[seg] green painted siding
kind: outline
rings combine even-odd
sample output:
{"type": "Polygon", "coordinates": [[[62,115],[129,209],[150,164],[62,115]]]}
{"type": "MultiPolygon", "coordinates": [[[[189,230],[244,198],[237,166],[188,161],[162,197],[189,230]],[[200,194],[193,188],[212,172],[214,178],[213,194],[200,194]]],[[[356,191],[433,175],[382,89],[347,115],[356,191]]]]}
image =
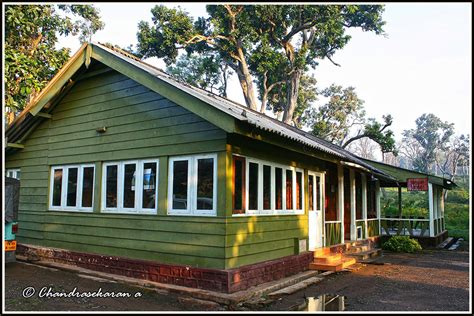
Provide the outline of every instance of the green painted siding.
{"type": "MultiPolygon", "coordinates": [[[[207,121],[121,74],[111,71],[79,81],[52,111],[52,119],[46,120],[24,141],[25,148],[5,158],[7,168],[20,167],[22,172],[19,219],[20,225],[18,236],[19,242],[80,251],[212,268],[224,268],[225,248],[225,210],[219,209],[216,217],[180,216],[167,216],[166,205],[168,156],[216,152],[225,165],[226,133],[207,121]],[[100,185],[101,162],[109,161],[147,158],[160,158],[158,215],[118,214],[100,214],[100,185]],[[54,164],[87,163],[96,163],[96,176],[94,202],[94,212],[89,213],[48,211],[49,167],[54,164]],[[107,127],[106,134],[97,134],[96,128],[107,127]]],[[[221,191],[218,195],[217,206],[226,205],[221,191]]],[[[225,182],[225,176],[219,174],[217,186],[222,187],[221,182],[225,182]]]]}

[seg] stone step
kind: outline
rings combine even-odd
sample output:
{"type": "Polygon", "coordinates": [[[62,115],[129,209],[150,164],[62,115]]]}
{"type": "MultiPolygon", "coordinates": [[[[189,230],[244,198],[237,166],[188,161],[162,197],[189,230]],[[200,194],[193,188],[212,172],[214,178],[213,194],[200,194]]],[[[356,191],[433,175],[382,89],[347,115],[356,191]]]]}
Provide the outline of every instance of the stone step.
{"type": "Polygon", "coordinates": [[[375,249],[374,249],[367,251],[355,253],[346,253],[346,255],[356,258],[357,261],[359,262],[365,260],[372,259],[381,255],[383,249],[377,248],[375,249]]]}
{"type": "Polygon", "coordinates": [[[356,263],[356,259],[355,258],[347,257],[343,257],[340,262],[328,263],[324,264],[316,263],[310,263],[309,267],[311,270],[332,271],[340,271],[350,266],[351,265],[356,263]]]}
{"type": "Polygon", "coordinates": [[[437,248],[445,248],[453,239],[453,237],[448,237],[448,238],[438,245],[437,248]]]}
{"type": "Polygon", "coordinates": [[[313,261],[315,263],[319,263],[323,264],[337,262],[341,260],[342,258],[342,254],[340,253],[336,253],[332,254],[328,254],[324,256],[319,257],[315,257],[313,261]]]}

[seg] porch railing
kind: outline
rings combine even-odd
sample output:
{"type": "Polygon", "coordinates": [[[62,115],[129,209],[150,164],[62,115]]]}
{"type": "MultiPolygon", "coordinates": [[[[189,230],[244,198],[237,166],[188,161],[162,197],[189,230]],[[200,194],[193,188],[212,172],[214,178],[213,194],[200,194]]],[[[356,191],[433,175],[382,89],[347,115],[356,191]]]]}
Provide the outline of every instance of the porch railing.
{"type": "Polygon", "coordinates": [[[368,235],[366,236],[371,237],[378,236],[380,235],[379,226],[379,219],[377,218],[369,218],[371,219],[367,219],[367,225],[368,235]]]}
{"type": "Polygon", "coordinates": [[[417,218],[395,218],[385,217],[380,219],[381,221],[382,235],[404,235],[420,237],[425,236],[430,236],[430,225],[429,220],[421,217],[417,218]]]}
{"type": "Polygon", "coordinates": [[[329,246],[339,244],[341,243],[341,221],[329,221],[325,222],[325,237],[326,235],[325,242],[325,246],[329,246]]]}

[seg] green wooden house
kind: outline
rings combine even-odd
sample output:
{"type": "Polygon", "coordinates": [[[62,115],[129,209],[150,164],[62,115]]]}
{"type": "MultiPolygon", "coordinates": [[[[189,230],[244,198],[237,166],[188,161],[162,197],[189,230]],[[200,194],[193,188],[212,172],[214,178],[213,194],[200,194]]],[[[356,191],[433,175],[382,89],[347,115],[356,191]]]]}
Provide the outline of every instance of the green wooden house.
{"type": "Polygon", "coordinates": [[[358,158],[341,148],[226,99],[176,80],[161,70],[147,64],[121,50],[94,43],[84,44],[41,93],[35,98],[6,130],[6,169],[21,173],[18,251],[26,255],[35,252],[40,257],[94,269],[162,282],[227,292],[233,292],[308,269],[312,263],[315,251],[357,240],[375,240],[380,234],[379,188],[381,183],[396,183],[389,174],[358,158]]]}

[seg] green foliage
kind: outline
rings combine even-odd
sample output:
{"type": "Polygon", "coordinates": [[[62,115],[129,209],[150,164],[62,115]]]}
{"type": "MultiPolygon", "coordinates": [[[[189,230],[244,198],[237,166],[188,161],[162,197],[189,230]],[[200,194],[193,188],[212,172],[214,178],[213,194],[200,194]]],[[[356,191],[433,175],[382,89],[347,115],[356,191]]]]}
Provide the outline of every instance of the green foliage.
{"type": "Polygon", "coordinates": [[[409,237],[410,236],[391,236],[387,241],[382,244],[382,248],[385,250],[396,252],[406,252],[411,253],[423,250],[421,246],[417,240],[409,237]]]}
{"type": "Polygon", "coordinates": [[[462,237],[466,240],[469,240],[469,224],[470,220],[469,211],[469,202],[465,203],[445,203],[445,224],[450,236],[455,237],[462,237]]]}
{"type": "Polygon", "coordinates": [[[354,141],[366,137],[371,139],[380,145],[382,152],[394,152],[396,155],[394,133],[386,128],[392,124],[392,119],[391,115],[383,116],[384,123],[379,123],[373,118],[366,118],[366,113],[363,106],[364,101],[359,98],[353,87],[344,88],[334,84],[320,92],[322,96],[329,99],[327,103],[321,106],[317,109],[310,109],[304,114],[306,124],[311,128],[314,135],[323,138],[344,148],[354,141]],[[355,136],[350,136],[351,131],[358,126],[359,128],[355,136]]]}
{"type": "Polygon", "coordinates": [[[275,112],[284,111],[284,122],[299,122],[292,117],[304,112],[301,108],[309,99],[307,95],[298,101],[302,76],[311,67],[317,67],[317,59],[331,58],[337,50],[342,49],[351,38],[345,32],[347,28],[358,27],[365,31],[371,31],[382,35],[384,22],[381,17],[384,10],[382,5],[230,5],[207,5],[208,18],[199,17],[196,21],[186,12],[180,9],[172,9],[161,6],[157,6],[152,9],[152,25],[144,20],[139,23],[137,53],[144,58],[151,57],[163,58],[168,65],[176,62],[179,50],[183,49],[190,53],[211,51],[218,54],[225,63],[236,72],[248,107],[257,110],[252,81],[256,81],[262,103],[261,109],[272,108],[275,112]]]}
{"type": "Polygon", "coordinates": [[[231,73],[228,69],[227,65],[223,63],[219,55],[208,52],[210,53],[200,55],[194,54],[189,55],[185,54],[181,55],[174,66],[168,66],[166,71],[177,78],[188,83],[213,92],[216,90],[219,95],[226,96],[227,81],[228,77],[231,73]]]}
{"type": "Polygon", "coordinates": [[[413,168],[416,171],[428,173],[436,158],[436,153],[447,149],[447,145],[454,132],[454,124],[452,123],[444,122],[433,114],[424,114],[416,119],[416,129],[405,130],[403,133],[404,154],[412,160],[413,168]],[[408,149],[408,144],[412,145],[408,149]]]}
{"type": "Polygon", "coordinates": [[[4,46],[5,66],[4,78],[5,82],[5,104],[10,113],[17,113],[23,109],[28,101],[44,87],[69,58],[69,48],[55,49],[58,41],[58,36],[79,35],[81,40],[85,40],[93,33],[103,28],[103,24],[100,20],[99,13],[92,5],[61,5],[57,7],[53,5],[5,5],[5,42],[4,46]],[[59,13],[58,9],[70,15],[63,16],[59,13]],[[74,21],[70,16],[71,14],[75,19],[74,21]]]}
{"type": "MultiPolygon", "coordinates": [[[[416,218],[420,217],[429,218],[428,202],[428,198],[426,193],[421,191],[408,191],[404,188],[402,191],[402,215],[406,217],[412,216],[416,218]]],[[[382,209],[382,216],[388,215],[394,217],[399,216],[398,201],[398,189],[394,188],[387,189],[382,189],[381,205],[382,209]]]]}

